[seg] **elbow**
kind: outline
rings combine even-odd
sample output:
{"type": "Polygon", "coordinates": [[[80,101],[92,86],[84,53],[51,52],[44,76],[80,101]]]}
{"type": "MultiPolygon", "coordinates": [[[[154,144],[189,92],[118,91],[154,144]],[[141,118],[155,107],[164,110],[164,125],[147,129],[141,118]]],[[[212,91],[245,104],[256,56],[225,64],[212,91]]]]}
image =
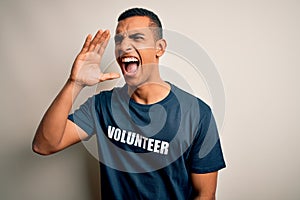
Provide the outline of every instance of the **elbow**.
{"type": "Polygon", "coordinates": [[[43,156],[46,156],[52,154],[51,152],[39,147],[39,145],[34,143],[34,141],[32,145],[32,150],[33,152],[43,156]]]}
{"type": "MultiPolygon", "coordinates": [[[[41,127],[39,127],[36,132],[35,135],[35,136],[32,142],[32,146],[31,147],[33,152],[38,154],[44,156],[50,155],[58,151],[58,144],[53,142],[52,140],[47,137],[47,132],[46,134],[44,130],[43,132],[41,127]]],[[[50,135],[49,133],[48,135],[50,135]]]]}
{"type": "Polygon", "coordinates": [[[56,152],[56,151],[49,147],[50,146],[46,147],[46,146],[41,144],[35,140],[33,140],[32,145],[32,150],[33,152],[38,154],[44,156],[50,155],[56,152]]]}

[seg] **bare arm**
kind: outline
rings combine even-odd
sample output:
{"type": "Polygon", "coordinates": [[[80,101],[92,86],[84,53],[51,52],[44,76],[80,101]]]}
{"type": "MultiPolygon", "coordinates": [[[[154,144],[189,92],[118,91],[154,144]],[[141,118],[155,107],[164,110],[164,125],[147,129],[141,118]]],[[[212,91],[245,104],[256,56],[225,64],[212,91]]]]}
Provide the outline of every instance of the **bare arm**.
{"type": "Polygon", "coordinates": [[[88,35],[81,51],[76,58],[72,67],[70,77],[60,92],[47,110],[42,119],[36,132],[32,145],[33,151],[40,154],[45,155],[52,154],[80,141],[88,136],[86,133],[76,125],[68,119],[68,115],[72,107],[72,105],[77,96],[85,86],[91,86],[103,81],[118,78],[120,74],[114,73],[109,73],[105,74],[101,72],[99,67],[102,56],[110,36],[108,31],[99,30],[93,39],[91,35],[88,35]]]}
{"type": "Polygon", "coordinates": [[[217,180],[218,172],[213,172],[209,173],[203,174],[198,174],[192,173],[191,176],[193,185],[196,192],[196,195],[195,200],[215,200],[215,195],[217,183],[217,180]]]}

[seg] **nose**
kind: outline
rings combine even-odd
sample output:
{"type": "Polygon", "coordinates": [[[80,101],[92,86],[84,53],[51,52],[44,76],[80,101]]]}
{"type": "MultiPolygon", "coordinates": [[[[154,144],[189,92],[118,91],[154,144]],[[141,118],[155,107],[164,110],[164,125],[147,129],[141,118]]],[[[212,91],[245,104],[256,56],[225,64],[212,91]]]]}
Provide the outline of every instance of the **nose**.
{"type": "Polygon", "coordinates": [[[131,52],[133,49],[132,45],[128,37],[125,37],[120,43],[117,48],[118,50],[118,55],[121,56],[124,54],[131,52]]]}

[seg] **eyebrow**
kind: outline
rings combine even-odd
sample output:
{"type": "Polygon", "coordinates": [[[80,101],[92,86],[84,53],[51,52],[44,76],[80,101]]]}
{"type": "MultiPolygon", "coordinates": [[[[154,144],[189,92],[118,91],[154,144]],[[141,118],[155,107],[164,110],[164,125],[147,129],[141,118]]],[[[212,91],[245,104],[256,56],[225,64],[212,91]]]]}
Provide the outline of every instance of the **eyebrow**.
{"type": "MultiPolygon", "coordinates": [[[[139,35],[145,35],[145,34],[140,32],[132,33],[128,34],[128,31],[125,35],[127,35],[131,36],[132,34],[132,36],[139,35]]],[[[122,32],[117,32],[116,31],[115,36],[120,36],[124,37],[124,35],[122,32]]]]}
{"type": "Polygon", "coordinates": [[[131,33],[133,34],[129,34],[129,38],[131,38],[137,36],[145,36],[145,34],[143,33],[131,33]]]}
{"type": "MultiPolygon", "coordinates": [[[[128,35],[128,37],[132,39],[133,38],[137,36],[145,36],[145,34],[144,33],[136,32],[138,33],[133,33],[128,35]]],[[[124,39],[124,35],[121,33],[117,33],[118,34],[115,34],[114,38],[115,42],[117,40],[123,40],[124,39]]]]}

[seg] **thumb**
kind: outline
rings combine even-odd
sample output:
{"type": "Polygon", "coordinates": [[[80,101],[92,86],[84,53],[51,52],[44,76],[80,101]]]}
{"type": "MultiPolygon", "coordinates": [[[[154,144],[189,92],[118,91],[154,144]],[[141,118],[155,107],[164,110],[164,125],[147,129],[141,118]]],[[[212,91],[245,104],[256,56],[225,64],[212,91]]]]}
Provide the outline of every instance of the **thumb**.
{"type": "Polygon", "coordinates": [[[99,82],[102,82],[108,80],[116,79],[120,77],[120,74],[119,73],[111,72],[109,73],[103,73],[100,75],[99,82]]]}

